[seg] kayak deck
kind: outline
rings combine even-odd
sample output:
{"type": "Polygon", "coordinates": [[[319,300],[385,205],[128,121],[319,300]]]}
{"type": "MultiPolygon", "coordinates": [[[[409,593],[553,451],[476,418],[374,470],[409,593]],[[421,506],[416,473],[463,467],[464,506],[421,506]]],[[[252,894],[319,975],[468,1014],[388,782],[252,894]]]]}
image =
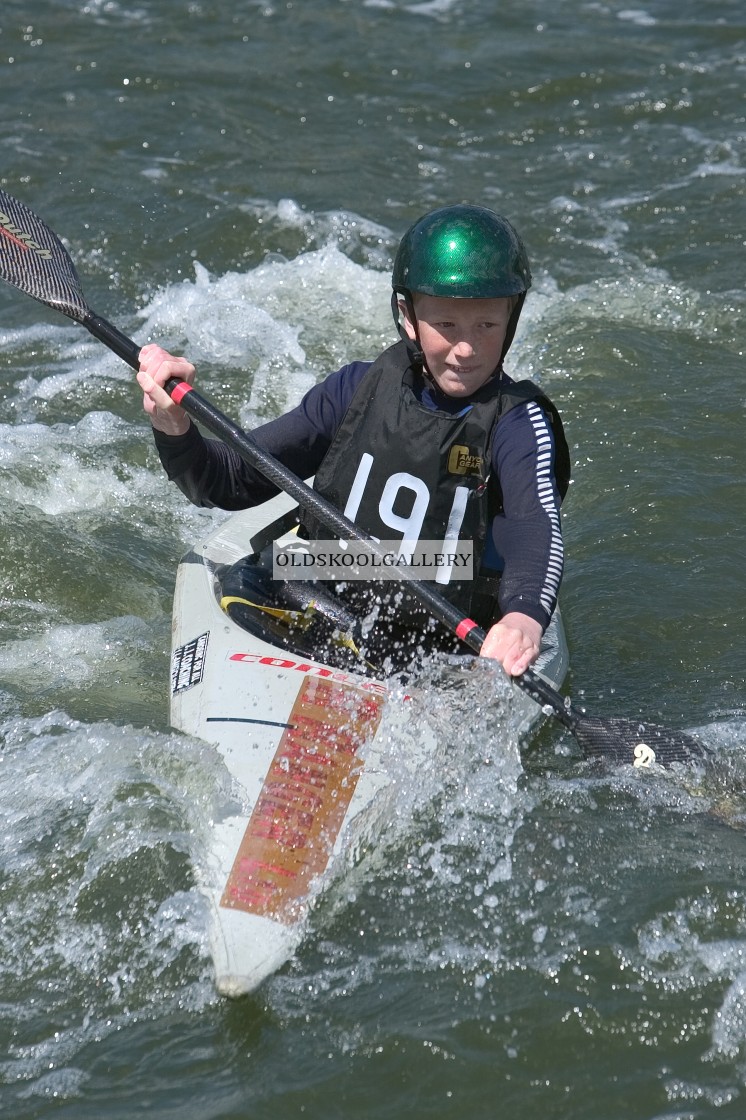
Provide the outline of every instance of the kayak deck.
{"type": "MultiPolygon", "coordinates": [[[[346,862],[365,839],[381,827],[386,815],[385,789],[390,785],[379,733],[389,685],[340,649],[336,664],[306,656],[312,638],[299,631],[281,645],[282,627],[262,626],[263,614],[251,611],[250,629],[241,628],[221,606],[221,579],[231,567],[265,543],[267,528],[294,506],[284,494],[263,505],[232,516],[181,560],[174,597],[170,722],[178,729],[216,745],[233,780],[241,811],[212,825],[207,863],[201,874],[201,885],[210,903],[210,938],[218,991],[229,996],[250,992],[291,957],[304,934],[308,913],[335,865],[346,862]]],[[[537,670],[557,687],[567,670],[567,649],[558,615],[547,633],[537,670]]],[[[523,734],[542,711],[523,695],[519,733],[523,734]]],[[[417,752],[432,750],[433,731],[419,727],[411,738],[417,752]]]]}

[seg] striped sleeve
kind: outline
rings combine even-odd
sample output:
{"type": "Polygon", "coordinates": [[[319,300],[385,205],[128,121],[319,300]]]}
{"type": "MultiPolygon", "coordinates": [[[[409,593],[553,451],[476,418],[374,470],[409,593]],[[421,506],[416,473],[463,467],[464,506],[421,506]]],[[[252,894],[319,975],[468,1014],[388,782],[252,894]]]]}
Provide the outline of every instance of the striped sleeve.
{"type": "Polygon", "coordinates": [[[492,540],[502,572],[500,591],[500,608],[503,614],[516,611],[529,615],[546,627],[556,604],[563,572],[564,552],[560,516],[560,498],[556,484],[554,444],[551,424],[541,407],[533,401],[513,408],[498,424],[493,449],[493,468],[497,472],[503,497],[503,509],[492,523],[492,540]]]}

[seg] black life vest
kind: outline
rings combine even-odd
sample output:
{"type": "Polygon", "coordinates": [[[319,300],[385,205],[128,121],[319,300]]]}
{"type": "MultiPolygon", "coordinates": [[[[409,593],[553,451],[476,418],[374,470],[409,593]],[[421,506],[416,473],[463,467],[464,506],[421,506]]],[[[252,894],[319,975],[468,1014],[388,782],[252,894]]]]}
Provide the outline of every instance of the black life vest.
{"type": "MultiPolygon", "coordinates": [[[[503,506],[498,478],[492,474],[491,453],[495,425],[510,409],[532,400],[543,408],[554,428],[556,480],[562,497],[569,482],[570,458],[559,414],[550,400],[530,380],[514,383],[495,376],[464,402],[464,413],[454,414],[431,409],[419,401],[414,390],[423,374],[412,366],[407,344],[398,341],[374,362],[359,384],[330,447],[315,476],[314,488],[353,521],[380,540],[444,541],[444,552],[459,541],[473,541],[475,580],[458,582],[447,565],[439,569],[435,581],[440,591],[467,614],[477,601],[480,609],[470,616],[487,626],[497,616],[495,574],[482,570],[482,559],[487,533],[493,517],[503,506]]],[[[329,530],[306,519],[305,528],[312,539],[330,539],[329,530]]]]}

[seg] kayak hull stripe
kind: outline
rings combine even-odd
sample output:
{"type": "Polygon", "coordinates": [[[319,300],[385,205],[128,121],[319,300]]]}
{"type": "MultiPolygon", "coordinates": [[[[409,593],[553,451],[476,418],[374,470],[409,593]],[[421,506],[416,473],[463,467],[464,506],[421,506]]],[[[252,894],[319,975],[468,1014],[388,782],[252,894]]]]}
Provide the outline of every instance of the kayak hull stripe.
{"type": "Polygon", "coordinates": [[[288,728],[292,728],[293,725],[287,722],[255,719],[246,717],[231,717],[207,716],[205,722],[208,723],[237,723],[288,728]]]}

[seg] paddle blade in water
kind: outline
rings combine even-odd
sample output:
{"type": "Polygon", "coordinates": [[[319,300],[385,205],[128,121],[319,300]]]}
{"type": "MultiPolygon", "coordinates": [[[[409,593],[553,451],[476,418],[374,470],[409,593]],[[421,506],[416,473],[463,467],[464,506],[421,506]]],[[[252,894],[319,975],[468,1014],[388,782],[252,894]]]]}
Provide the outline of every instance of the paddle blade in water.
{"type": "Polygon", "coordinates": [[[573,733],[587,756],[603,758],[618,764],[630,764],[639,768],[647,767],[657,764],[665,767],[677,762],[687,763],[708,758],[710,751],[702,742],[691,735],[649,722],[620,718],[601,719],[596,717],[581,716],[573,727],[573,733]]]}
{"type": "Polygon", "coordinates": [[[0,277],[26,294],[80,322],[84,321],[89,310],[83,297],[80,283],[69,254],[57,237],[38,216],[12,196],[0,189],[0,277]]]}

